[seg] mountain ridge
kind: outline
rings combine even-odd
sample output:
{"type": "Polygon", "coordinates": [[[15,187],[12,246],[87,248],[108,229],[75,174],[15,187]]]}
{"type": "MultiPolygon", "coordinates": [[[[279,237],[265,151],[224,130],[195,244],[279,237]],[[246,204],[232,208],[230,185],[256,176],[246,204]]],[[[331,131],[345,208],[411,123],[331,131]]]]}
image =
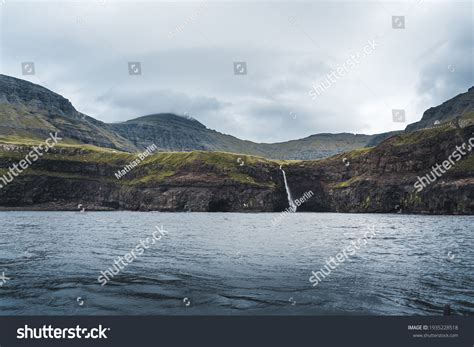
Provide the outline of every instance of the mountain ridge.
{"type": "MultiPolygon", "coordinates": [[[[237,153],[261,156],[271,159],[313,160],[323,158],[354,149],[374,146],[404,131],[399,131],[370,135],[346,133],[321,133],[308,136],[304,138],[274,143],[258,143],[246,140],[208,128],[196,119],[170,113],[155,113],[116,123],[106,123],[77,111],[68,99],[40,85],[13,77],[0,74],[0,140],[10,140],[14,138],[42,138],[50,131],[60,131],[66,142],[90,144],[128,152],[137,152],[143,150],[151,144],[155,144],[159,151],[192,151],[199,150],[237,153]]],[[[425,124],[429,126],[434,116],[444,121],[451,119],[455,116],[459,116],[460,110],[474,109],[474,88],[470,88],[468,92],[460,94],[444,103],[425,112],[422,120],[406,127],[405,132],[417,130],[425,124]],[[448,112],[443,117],[439,117],[439,112],[448,112]],[[448,110],[456,110],[452,115],[448,110]]]]}
{"type": "Polygon", "coordinates": [[[318,159],[341,152],[365,146],[373,135],[356,135],[348,133],[334,134],[316,134],[300,139],[277,143],[256,143],[210,129],[195,119],[169,113],[160,113],[143,116],[118,123],[105,123],[77,111],[69,100],[42,86],[27,81],[0,74],[0,119],[4,126],[0,128],[0,139],[15,137],[38,138],[44,137],[50,130],[61,131],[66,142],[90,144],[130,152],[137,152],[143,150],[154,142],[159,151],[191,151],[196,150],[221,151],[254,155],[277,159],[318,159]]]}

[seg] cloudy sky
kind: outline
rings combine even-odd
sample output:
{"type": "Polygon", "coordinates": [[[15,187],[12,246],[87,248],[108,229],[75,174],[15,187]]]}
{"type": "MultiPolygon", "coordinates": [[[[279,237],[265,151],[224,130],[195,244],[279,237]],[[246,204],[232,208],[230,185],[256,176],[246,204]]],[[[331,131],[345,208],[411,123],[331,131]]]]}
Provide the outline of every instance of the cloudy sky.
{"type": "Polygon", "coordinates": [[[473,59],[474,33],[472,0],[464,2],[419,0],[406,2],[365,1],[337,2],[140,2],[103,0],[83,2],[16,2],[12,0],[0,0],[1,22],[1,73],[38,83],[70,99],[78,110],[106,122],[118,122],[153,113],[169,112],[190,115],[210,128],[256,142],[275,142],[304,137],[323,132],[376,133],[400,129],[421,118],[423,111],[465,91],[474,84],[473,59]],[[328,74],[344,67],[344,74],[333,76],[315,99],[309,93],[313,86],[325,81],[328,74]],[[21,62],[34,62],[36,75],[22,75],[21,62]],[[406,122],[393,122],[392,109],[405,109],[406,122]],[[128,62],[141,62],[141,75],[129,75],[128,62]],[[234,62],[246,62],[246,74],[235,75],[234,62]],[[393,23],[392,16],[404,16],[404,23],[399,19],[393,23]]]}

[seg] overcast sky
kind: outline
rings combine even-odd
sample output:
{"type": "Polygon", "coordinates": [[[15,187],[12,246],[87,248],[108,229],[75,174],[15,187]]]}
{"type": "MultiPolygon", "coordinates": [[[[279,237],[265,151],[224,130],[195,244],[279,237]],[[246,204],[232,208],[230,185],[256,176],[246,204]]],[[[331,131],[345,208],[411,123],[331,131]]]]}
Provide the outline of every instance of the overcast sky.
{"type": "Polygon", "coordinates": [[[412,1],[408,2],[361,1],[343,2],[179,2],[120,2],[108,0],[84,2],[20,2],[0,0],[1,20],[1,72],[40,84],[68,98],[79,111],[106,122],[118,122],[153,113],[171,112],[190,115],[212,129],[257,142],[274,142],[300,138],[323,132],[377,133],[400,129],[421,118],[423,111],[465,91],[474,84],[473,59],[473,1],[453,2],[412,1]],[[327,74],[341,67],[358,52],[362,53],[351,67],[345,64],[344,76],[335,79],[314,99],[309,93],[311,88],[325,80],[327,74]],[[21,62],[35,62],[35,75],[22,75],[21,62]],[[393,122],[392,109],[405,109],[406,123],[393,122]],[[247,75],[234,75],[234,62],[247,62],[247,75]],[[129,75],[128,62],[141,62],[141,75],[129,75]],[[393,15],[405,17],[404,29],[391,27],[393,15]]]}

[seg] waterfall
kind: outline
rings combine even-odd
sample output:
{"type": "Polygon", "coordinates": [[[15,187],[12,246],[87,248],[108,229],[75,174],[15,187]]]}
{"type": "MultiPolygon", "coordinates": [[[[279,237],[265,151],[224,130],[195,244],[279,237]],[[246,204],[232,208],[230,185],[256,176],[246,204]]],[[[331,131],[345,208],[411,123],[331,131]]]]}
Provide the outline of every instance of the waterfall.
{"type": "Polygon", "coordinates": [[[288,185],[285,172],[280,165],[281,172],[282,170],[285,185],[285,189],[286,189],[289,206],[291,210],[291,211],[296,212],[297,208],[296,204],[294,202],[292,197],[291,192],[288,185]]]}

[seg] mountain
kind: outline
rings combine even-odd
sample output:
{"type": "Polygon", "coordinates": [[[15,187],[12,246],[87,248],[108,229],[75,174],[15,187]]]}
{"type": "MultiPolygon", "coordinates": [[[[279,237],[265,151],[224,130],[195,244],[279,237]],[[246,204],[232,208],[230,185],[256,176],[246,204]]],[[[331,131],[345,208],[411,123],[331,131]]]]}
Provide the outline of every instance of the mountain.
{"type": "MultiPolygon", "coordinates": [[[[148,115],[120,123],[108,124],[97,120],[77,111],[68,99],[43,87],[30,82],[0,74],[0,141],[14,143],[23,142],[33,139],[38,140],[46,138],[51,131],[59,131],[64,143],[77,144],[87,144],[129,152],[138,152],[155,143],[159,151],[193,151],[198,150],[227,152],[261,156],[271,159],[290,160],[307,160],[324,158],[343,152],[365,147],[372,147],[402,132],[398,131],[372,135],[343,133],[335,134],[317,134],[301,139],[271,144],[248,141],[210,129],[195,119],[168,113],[148,115]]],[[[436,121],[445,122],[460,116],[470,110],[474,110],[474,87],[436,107],[431,108],[425,112],[421,120],[408,126],[404,132],[410,132],[427,127],[432,127],[436,121]]]]}
{"type": "Polygon", "coordinates": [[[396,135],[413,132],[422,129],[435,127],[441,124],[461,117],[465,114],[474,111],[474,87],[470,87],[467,92],[458,95],[436,107],[432,107],[424,112],[421,120],[411,124],[406,127],[405,130],[387,132],[375,135],[370,139],[366,146],[367,147],[372,147],[377,145],[389,138],[396,135]]]}
{"type": "Polygon", "coordinates": [[[346,133],[336,134],[316,134],[303,139],[271,144],[259,143],[247,141],[209,129],[195,119],[171,114],[155,114],[138,118],[121,123],[107,124],[77,111],[68,99],[43,87],[30,82],[0,74],[0,137],[3,141],[16,142],[28,139],[44,139],[52,131],[60,131],[65,143],[77,143],[88,144],[130,152],[139,152],[154,143],[162,151],[191,151],[195,150],[218,151],[256,155],[276,159],[318,159],[345,151],[363,147],[372,139],[374,135],[358,135],[346,133]]]}
{"type": "Polygon", "coordinates": [[[111,125],[115,132],[132,142],[138,148],[143,149],[153,143],[162,151],[190,151],[197,150],[229,152],[256,155],[274,159],[316,159],[353,149],[363,147],[372,139],[374,135],[357,135],[348,133],[334,134],[317,134],[302,139],[272,144],[258,143],[247,141],[209,129],[195,119],[171,114],[156,114],[142,117],[124,122],[111,125]]]}
{"type": "Polygon", "coordinates": [[[66,143],[74,143],[91,144],[102,147],[106,147],[129,151],[137,151],[138,149],[126,139],[117,134],[106,124],[77,111],[67,99],[41,86],[19,79],[4,75],[0,75],[0,139],[7,141],[14,141],[26,139],[34,139],[39,140],[47,138],[50,132],[60,131],[61,136],[66,143]]]}
{"type": "Polygon", "coordinates": [[[121,123],[111,124],[112,127],[117,133],[131,141],[138,148],[143,149],[153,143],[162,151],[181,151],[204,150],[215,151],[217,150],[242,153],[254,143],[248,141],[244,141],[232,136],[222,134],[214,130],[209,129],[195,119],[185,117],[172,114],[155,114],[138,118],[121,123]]]}
{"type": "Polygon", "coordinates": [[[463,115],[465,112],[474,111],[474,87],[470,87],[467,92],[458,95],[438,106],[430,108],[424,112],[421,120],[407,126],[405,131],[410,132],[424,128],[428,128],[434,126],[437,122],[441,123],[452,120],[463,115]]]}

